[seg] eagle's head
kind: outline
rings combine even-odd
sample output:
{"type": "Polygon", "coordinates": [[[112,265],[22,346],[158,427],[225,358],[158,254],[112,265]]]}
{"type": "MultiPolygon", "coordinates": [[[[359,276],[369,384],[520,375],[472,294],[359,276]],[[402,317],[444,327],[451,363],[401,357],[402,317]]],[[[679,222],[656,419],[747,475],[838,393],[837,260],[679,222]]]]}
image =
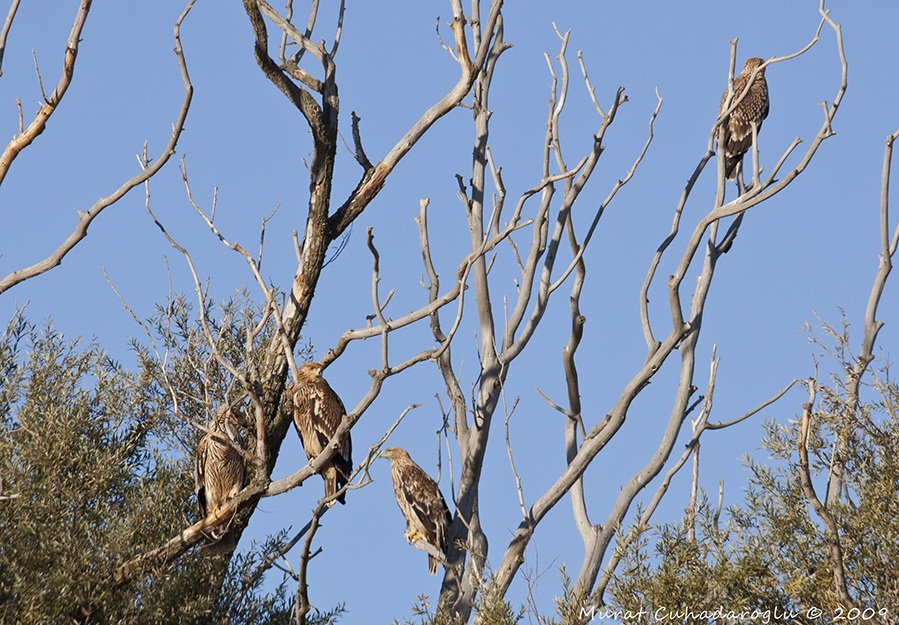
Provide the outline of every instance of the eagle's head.
{"type": "Polygon", "coordinates": [[[404,450],[400,448],[396,447],[390,447],[385,449],[380,452],[380,456],[387,459],[391,461],[398,460],[403,460],[409,458],[408,453],[404,450]]]}
{"type": "MultiPolygon", "coordinates": [[[[752,73],[754,70],[764,64],[764,59],[756,57],[746,59],[744,66],[743,73],[748,74],[752,73]]],[[[759,75],[763,75],[765,70],[763,69],[759,71],[759,75]]]]}
{"type": "Polygon", "coordinates": [[[321,373],[323,368],[322,364],[314,361],[310,361],[302,364],[298,371],[298,377],[300,381],[309,381],[321,377],[321,373]]]}
{"type": "Polygon", "coordinates": [[[223,433],[233,440],[237,440],[238,436],[237,431],[241,427],[245,420],[243,414],[235,407],[221,406],[216,412],[212,423],[209,428],[209,431],[223,433]]]}

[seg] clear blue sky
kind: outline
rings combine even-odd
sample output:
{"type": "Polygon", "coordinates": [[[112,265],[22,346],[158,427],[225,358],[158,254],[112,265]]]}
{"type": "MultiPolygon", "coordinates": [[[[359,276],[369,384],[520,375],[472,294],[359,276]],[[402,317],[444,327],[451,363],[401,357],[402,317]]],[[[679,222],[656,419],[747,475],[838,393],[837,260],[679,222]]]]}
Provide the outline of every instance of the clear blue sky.
{"type": "MultiPolygon", "coordinates": [[[[577,70],[576,53],[580,49],[604,106],[623,85],[629,97],[605,142],[608,150],[576,209],[584,221],[639,153],[658,89],[665,100],[650,151],[634,178],[611,206],[587,256],[589,272],[582,308],[589,321],[579,357],[587,423],[600,419],[646,355],[637,310],[639,288],[654,251],[669,229],[673,208],[705,146],[726,81],[731,39],[739,36],[738,59],[786,55],[806,45],[818,25],[817,1],[565,2],[510,2],[505,9],[505,38],[515,46],[500,59],[492,97],[492,151],[512,200],[539,180],[549,80],[544,51],[555,57],[560,44],[551,23],[571,32],[572,80],[563,134],[571,163],[586,149],[599,123],[577,70]]],[[[721,361],[713,420],[729,420],[755,406],[795,378],[812,374],[812,348],[800,327],[819,316],[839,325],[841,308],[859,325],[877,264],[880,178],[884,138],[899,126],[897,86],[899,4],[883,1],[829,3],[833,16],[844,28],[850,87],[834,125],[838,135],[825,142],[809,170],[786,191],[749,214],[732,251],[721,260],[704,321],[696,383],[703,388],[713,342],[721,361]]],[[[146,140],[153,156],[165,145],[183,95],[170,35],[182,3],[96,2],[83,36],[73,85],[44,134],[15,162],[0,192],[0,275],[44,258],[73,228],[77,214],[139,170],[135,157],[146,140]]],[[[218,186],[217,224],[226,236],[256,250],[260,220],[280,205],[268,228],[263,272],[286,288],[295,266],[290,232],[305,223],[310,142],[304,121],[257,69],[252,52],[252,34],[241,3],[200,0],[183,27],[182,38],[196,94],[178,153],[185,154],[194,196],[207,207],[218,186]]],[[[395,317],[425,302],[415,223],[419,198],[430,197],[438,270],[449,279],[468,241],[463,210],[456,197],[455,174],[470,176],[470,110],[461,108],[443,119],[400,165],[382,193],[359,219],[345,252],[326,269],[304,332],[320,358],[345,329],[363,326],[370,311],[370,255],[365,246],[364,228],[372,225],[381,254],[381,291],[397,290],[390,312],[395,317]]],[[[93,223],[89,236],[57,269],[0,295],[0,319],[27,301],[31,320],[50,318],[67,336],[95,336],[114,357],[130,364],[129,337],[142,335],[104,279],[103,267],[139,316],[147,317],[168,295],[167,257],[176,291],[192,291],[188,269],[145,214],[143,189],[137,189],[93,223]]],[[[438,15],[448,41],[449,2],[350,2],[337,63],[344,137],[352,110],[361,117],[365,150],[375,162],[457,78],[457,66],[440,47],[433,30],[438,15]]],[[[436,597],[440,581],[427,575],[425,555],[406,545],[384,460],[374,466],[374,482],[327,515],[318,539],[325,550],[311,565],[311,599],[323,610],[345,601],[348,623],[384,623],[406,615],[420,592],[436,597]]],[[[508,397],[522,399],[512,422],[512,440],[529,503],[558,474],[564,459],[560,419],[534,391],[564,401],[559,353],[567,337],[567,294],[560,292],[536,341],[509,376],[508,397]]],[[[761,137],[762,162],[770,167],[795,136],[811,140],[823,120],[819,102],[835,97],[840,72],[832,34],[826,28],[821,42],[805,57],[767,70],[772,106],[761,137]]],[[[48,92],[56,82],[74,8],[23,3],[6,50],[0,87],[0,135],[9,138],[17,131],[17,97],[28,121],[40,99],[30,51],[34,48],[48,92]]],[[[441,383],[435,367],[425,364],[407,377],[392,380],[353,432],[358,458],[409,403],[422,402],[396,432],[391,443],[406,447],[426,470],[435,473],[441,383]]],[[[188,246],[215,299],[255,285],[240,258],[220,245],[191,210],[174,159],[151,183],[153,208],[179,242],[188,246]]],[[[587,487],[594,521],[603,519],[620,486],[653,450],[671,407],[673,367],[633,407],[627,427],[588,472],[587,487]]],[[[765,459],[758,449],[762,418],[790,419],[799,411],[804,394],[797,390],[757,418],[730,431],[710,433],[703,447],[702,485],[713,493],[724,476],[728,504],[741,501],[744,452],[765,459]]],[[[579,568],[582,548],[565,501],[538,530],[525,566],[539,573],[538,606],[548,612],[559,589],[557,567],[579,568]]],[[[480,508],[491,543],[490,560],[497,564],[520,515],[504,448],[496,445],[489,455],[480,508]]],[[[260,505],[246,537],[302,526],[321,491],[313,479],[305,487],[260,505]]],[[[380,353],[371,341],[351,348],[326,374],[349,408],[364,394],[380,353]]],[[[897,287],[892,283],[881,306],[880,356],[896,344],[897,287]]],[[[712,206],[714,185],[709,168],[685,211],[687,230],[712,206]]],[[[341,203],[358,179],[359,169],[342,147],[333,202],[341,203]]],[[[457,364],[466,363],[463,385],[474,383],[473,325],[458,335],[457,364]]],[[[424,329],[399,333],[392,343],[395,360],[429,345],[424,329]]],[[[679,477],[658,520],[678,518],[684,508],[689,476],[679,477]]],[[[663,286],[673,259],[661,270],[652,296],[659,332],[668,332],[663,286]]],[[[283,477],[306,462],[291,434],[275,473],[283,477]]],[[[332,39],[331,21],[323,14],[316,38],[332,39]]],[[[511,275],[495,277],[496,288],[514,295],[511,275]]],[[[520,578],[509,597],[515,604],[525,601],[520,578]]],[[[451,490],[445,471],[440,484],[448,498],[451,490]]]]}

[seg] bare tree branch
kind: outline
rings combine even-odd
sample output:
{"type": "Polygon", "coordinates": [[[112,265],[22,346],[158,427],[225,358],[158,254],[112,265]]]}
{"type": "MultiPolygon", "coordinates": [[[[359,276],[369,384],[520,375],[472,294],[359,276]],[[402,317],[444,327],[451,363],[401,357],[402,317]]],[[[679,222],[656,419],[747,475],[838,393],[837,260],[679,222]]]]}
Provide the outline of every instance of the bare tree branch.
{"type": "MultiPolygon", "coordinates": [[[[56,87],[50,97],[44,96],[45,101],[26,130],[7,144],[0,158],[0,185],[5,178],[11,165],[20,152],[33,142],[35,138],[43,132],[49,119],[58,107],[70,84],[74,73],[75,63],[82,31],[86,22],[93,0],[82,0],[76,13],[70,34],[67,41],[62,73],[56,87]]],[[[18,4],[16,1],[10,10],[1,35],[4,43],[18,4]]]]}
{"type": "MultiPolygon", "coordinates": [[[[847,409],[850,414],[857,415],[860,408],[859,388],[863,377],[874,357],[873,352],[875,341],[884,323],[877,319],[877,310],[889,275],[892,269],[892,257],[896,251],[896,241],[899,241],[899,224],[896,228],[890,240],[889,205],[889,178],[891,167],[893,144],[899,135],[898,131],[887,137],[885,149],[881,186],[880,219],[880,251],[878,267],[866,307],[864,319],[864,330],[860,351],[851,370],[846,371],[846,397],[847,409]]],[[[845,445],[846,432],[841,432],[835,444],[834,469],[831,474],[826,495],[826,502],[828,506],[836,504],[840,499],[842,488],[843,449],[845,445]]],[[[851,424],[846,424],[846,428],[851,428],[851,424]]]]}
{"type": "Polygon", "coordinates": [[[304,541],[297,580],[296,604],[295,608],[296,620],[297,625],[306,625],[307,621],[306,616],[312,609],[308,594],[308,565],[312,558],[321,552],[321,548],[311,553],[312,542],[319,527],[321,517],[329,507],[321,501],[313,512],[304,541]]]}
{"type": "Polygon", "coordinates": [[[328,221],[329,235],[333,240],[346,228],[382,188],[385,180],[400,161],[436,121],[455,108],[469,92],[481,69],[491,53],[494,34],[501,21],[500,13],[503,0],[492,0],[488,19],[480,25],[482,32],[490,34],[478,43],[473,62],[469,57],[465,33],[465,20],[460,7],[453,1],[454,11],[453,29],[456,39],[456,48],[460,58],[461,75],[455,86],[442,98],[428,109],[383,158],[377,165],[367,171],[351,195],[328,221]]]}
{"type": "MultiPolygon", "coordinates": [[[[156,160],[142,164],[140,173],[129,179],[111,194],[101,198],[86,211],[79,211],[79,219],[72,233],[47,258],[32,265],[12,272],[0,280],[0,294],[28,279],[46,272],[60,264],[65,256],[82,240],[87,236],[88,227],[101,212],[118,201],[132,189],[153,177],[168,161],[173,154],[182,133],[193,95],[193,91],[180,38],[181,25],[193,6],[195,0],[191,0],[177,20],[174,27],[175,51],[185,91],[183,102],[168,143],[156,160]]],[[[35,120],[24,133],[10,143],[0,160],[0,182],[5,176],[9,167],[16,155],[42,131],[49,117],[58,105],[71,80],[79,38],[91,4],[90,0],[83,0],[69,40],[63,77],[35,120]]]]}
{"type": "MultiPolygon", "coordinates": [[[[602,450],[623,424],[633,400],[677,348],[681,359],[680,376],[677,392],[665,432],[652,459],[621,491],[606,520],[600,528],[592,549],[589,548],[573,591],[588,592],[592,589],[602,559],[635,496],[664,466],[675,442],[695,388],[692,383],[696,347],[705,303],[720,253],[715,247],[707,247],[700,277],[689,300],[691,304],[686,322],[678,288],[699,250],[706,231],[715,232],[714,224],[723,218],[744,212],[780,191],[806,167],[822,142],[833,134],[831,122],[847,85],[842,81],[832,106],[828,107],[825,122],[801,161],[784,179],[759,189],[753,189],[727,204],[718,203],[697,225],[686,245],[675,273],[669,281],[669,303],[672,325],[669,335],[662,341],[657,341],[650,328],[647,301],[648,289],[661,256],[674,239],[686,199],[698,174],[710,157],[710,150],[703,157],[676,209],[672,232],[656,253],[641,295],[641,313],[648,350],[647,361],[623,388],[617,402],[588,433],[578,452],[558,479],[544,494],[537,498],[513,535],[493,582],[502,590],[507,588],[523,560],[523,554],[536,525],[580,477],[597,453],[602,450]]],[[[821,17],[837,34],[837,44],[845,77],[845,61],[839,29],[821,5],[821,17]]],[[[716,135],[713,127],[710,137],[716,135]]]]}
{"type": "MultiPolygon", "coordinates": [[[[3,57],[6,49],[6,44],[11,27],[20,3],[20,0],[12,0],[12,2],[5,21],[2,28],[0,31],[0,68],[2,68],[3,57]]],[[[0,69],[0,76],[2,76],[2,69],[0,69]]]]}

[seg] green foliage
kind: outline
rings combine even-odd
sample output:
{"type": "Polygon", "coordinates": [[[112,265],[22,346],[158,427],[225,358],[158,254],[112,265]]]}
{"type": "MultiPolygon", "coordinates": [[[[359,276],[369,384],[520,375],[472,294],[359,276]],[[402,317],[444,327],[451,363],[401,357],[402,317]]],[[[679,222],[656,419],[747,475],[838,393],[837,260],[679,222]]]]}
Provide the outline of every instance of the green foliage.
{"type": "Polygon", "coordinates": [[[541,625],[574,625],[583,622],[583,611],[589,611],[586,593],[577,591],[571,587],[571,580],[566,568],[563,564],[559,570],[562,589],[561,595],[555,598],[556,618],[546,615],[535,614],[537,623],[541,625]]]}
{"type": "Polygon", "coordinates": [[[444,611],[436,612],[431,604],[429,598],[425,595],[419,595],[416,603],[412,608],[412,616],[406,618],[401,622],[398,620],[394,620],[394,625],[465,625],[464,621],[454,618],[444,611]]]}
{"type": "MultiPolygon", "coordinates": [[[[776,608],[782,613],[817,608],[830,615],[839,614],[840,605],[835,591],[833,557],[821,524],[802,491],[797,451],[800,424],[797,419],[786,424],[768,421],[762,447],[768,451],[771,461],[763,465],[748,458],[749,482],[744,503],[727,511],[727,523],[720,528],[705,498],[697,508],[695,540],[688,531],[687,521],[655,527],[628,546],[609,591],[614,606],[630,610],[688,606],[696,610],[776,608]]],[[[894,571],[899,554],[899,385],[878,381],[863,390],[871,399],[857,405],[848,397],[842,380],[850,378],[853,363],[847,347],[848,336],[836,333],[837,348],[832,351],[844,375],[832,377],[829,386],[815,385],[818,401],[812,416],[808,444],[812,477],[819,499],[824,499],[835,439],[844,440],[845,471],[843,497],[827,507],[838,527],[850,597],[863,609],[872,608],[880,614],[899,615],[899,580],[894,571]]]]}
{"type": "Polygon", "coordinates": [[[141,377],[140,384],[159,404],[162,411],[181,416],[165,424],[167,438],[179,442],[182,448],[193,449],[201,433],[188,422],[204,424],[210,420],[214,409],[224,403],[244,403],[245,393],[233,375],[236,370],[249,379],[258,380],[264,376],[261,361],[262,347],[273,339],[274,325],[252,301],[248,293],[242,292],[217,307],[206,301],[201,312],[197,312],[194,305],[183,295],[178,295],[167,305],[158,307],[146,326],[147,342],[133,340],[132,345],[137,357],[141,377]]]}
{"type": "Polygon", "coordinates": [[[474,604],[475,622],[481,625],[517,625],[524,617],[525,609],[521,608],[516,612],[511,605],[498,590],[494,584],[488,583],[483,588],[474,604]]]}
{"type": "Polygon", "coordinates": [[[784,605],[789,599],[784,595],[777,570],[771,560],[769,545],[760,544],[758,535],[735,522],[725,529],[716,528],[713,512],[704,498],[699,504],[695,519],[697,536],[695,540],[690,536],[687,522],[662,525],[653,532],[648,531],[627,548],[610,589],[612,607],[635,613],[663,608],[670,609],[687,606],[696,611],[716,609],[723,606],[735,610],[751,610],[763,606],[784,605]]]}
{"type": "MultiPolygon", "coordinates": [[[[493,584],[485,583],[473,606],[474,622],[478,625],[517,625],[523,618],[526,612],[524,607],[515,612],[512,606],[496,588],[493,584]]],[[[401,625],[465,625],[466,621],[454,617],[445,610],[434,610],[427,596],[421,594],[412,609],[412,616],[403,620],[401,625]]],[[[400,621],[395,620],[393,625],[400,625],[400,621]]]]}
{"type": "MultiPolygon", "coordinates": [[[[148,571],[145,576],[121,588],[108,583],[113,567],[145,551],[158,547],[195,518],[191,460],[174,434],[188,431],[169,411],[145,359],[137,374],[126,371],[93,342],[67,341],[49,325],[37,329],[18,316],[0,338],[0,546],[0,623],[101,622],[105,623],[289,623],[290,604],[284,585],[268,596],[260,590],[261,576],[249,579],[242,573],[260,564],[252,554],[226,558],[194,550],[165,570],[148,571]]],[[[196,352],[184,356],[196,364],[196,352]]]]}

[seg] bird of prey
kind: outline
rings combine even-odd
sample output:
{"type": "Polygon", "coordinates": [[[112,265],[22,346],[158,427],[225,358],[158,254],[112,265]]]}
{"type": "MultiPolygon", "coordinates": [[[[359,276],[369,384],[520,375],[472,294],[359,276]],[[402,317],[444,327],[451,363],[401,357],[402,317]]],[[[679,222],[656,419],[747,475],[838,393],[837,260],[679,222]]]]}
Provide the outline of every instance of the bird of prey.
{"type": "MultiPolygon", "coordinates": [[[[294,407],[293,420],[307,456],[310,462],[325,450],[328,442],[334,435],[346,413],[345,408],[341,400],[321,375],[322,365],[316,362],[305,362],[298,370],[298,381],[291,390],[294,407]]],[[[335,453],[326,465],[321,468],[320,473],[325,483],[325,495],[331,497],[348,483],[353,469],[351,436],[348,432],[339,442],[335,453]]],[[[341,494],[336,500],[345,504],[345,494],[341,494]]],[[[328,505],[335,504],[333,498],[328,505]]]]}
{"type": "MultiPolygon", "coordinates": [[[[756,135],[760,131],[763,121],[769,113],[769,98],[764,67],[758,72],[744,97],[722,123],[720,129],[723,134],[725,176],[732,181],[736,176],[736,167],[742,160],[745,153],[751,148],[753,140],[753,124],[756,128],[756,135]]],[[[747,59],[740,74],[734,79],[732,105],[738,101],[746,90],[753,72],[764,63],[763,59],[755,57],[747,59]]],[[[719,106],[719,118],[726,109],[728,91],[724,91],[719,106]]]]}
{"type": "MultiPolygon", "coordinates": [[[[451,516],[444,498],[435,481],[413,461],[405,450],[397,447],[391,447],[382,451],[380,455],[391,461],[391,476],[397,503],[406,520],[405,537],[411,544],[420,539],[433,546],[445,555],[447,551],[447,539],[451,516]]],[[[439,560],[428,554],[429,572],[433,575],[437,573],[439,560]]]]}
{"type": "MultiPolygon", "coordinates": [[[[226,502],[238,494],[245,484],[246,468],[243,456],[228,440],[232,441],[243,447],[244,443],[237,430],[239,416],[236,410],[223,408],[217,412],[207,434],[201,439],[196,449],[195,470],[196,495],[200,516],[204,518],[219,511],[226,502]]],[[[212,532],[212,537],[217,541],[212,550],[218,552],[231,552],[236,546],[236,537],[233,531],[218,529],[212,532]]]]}

